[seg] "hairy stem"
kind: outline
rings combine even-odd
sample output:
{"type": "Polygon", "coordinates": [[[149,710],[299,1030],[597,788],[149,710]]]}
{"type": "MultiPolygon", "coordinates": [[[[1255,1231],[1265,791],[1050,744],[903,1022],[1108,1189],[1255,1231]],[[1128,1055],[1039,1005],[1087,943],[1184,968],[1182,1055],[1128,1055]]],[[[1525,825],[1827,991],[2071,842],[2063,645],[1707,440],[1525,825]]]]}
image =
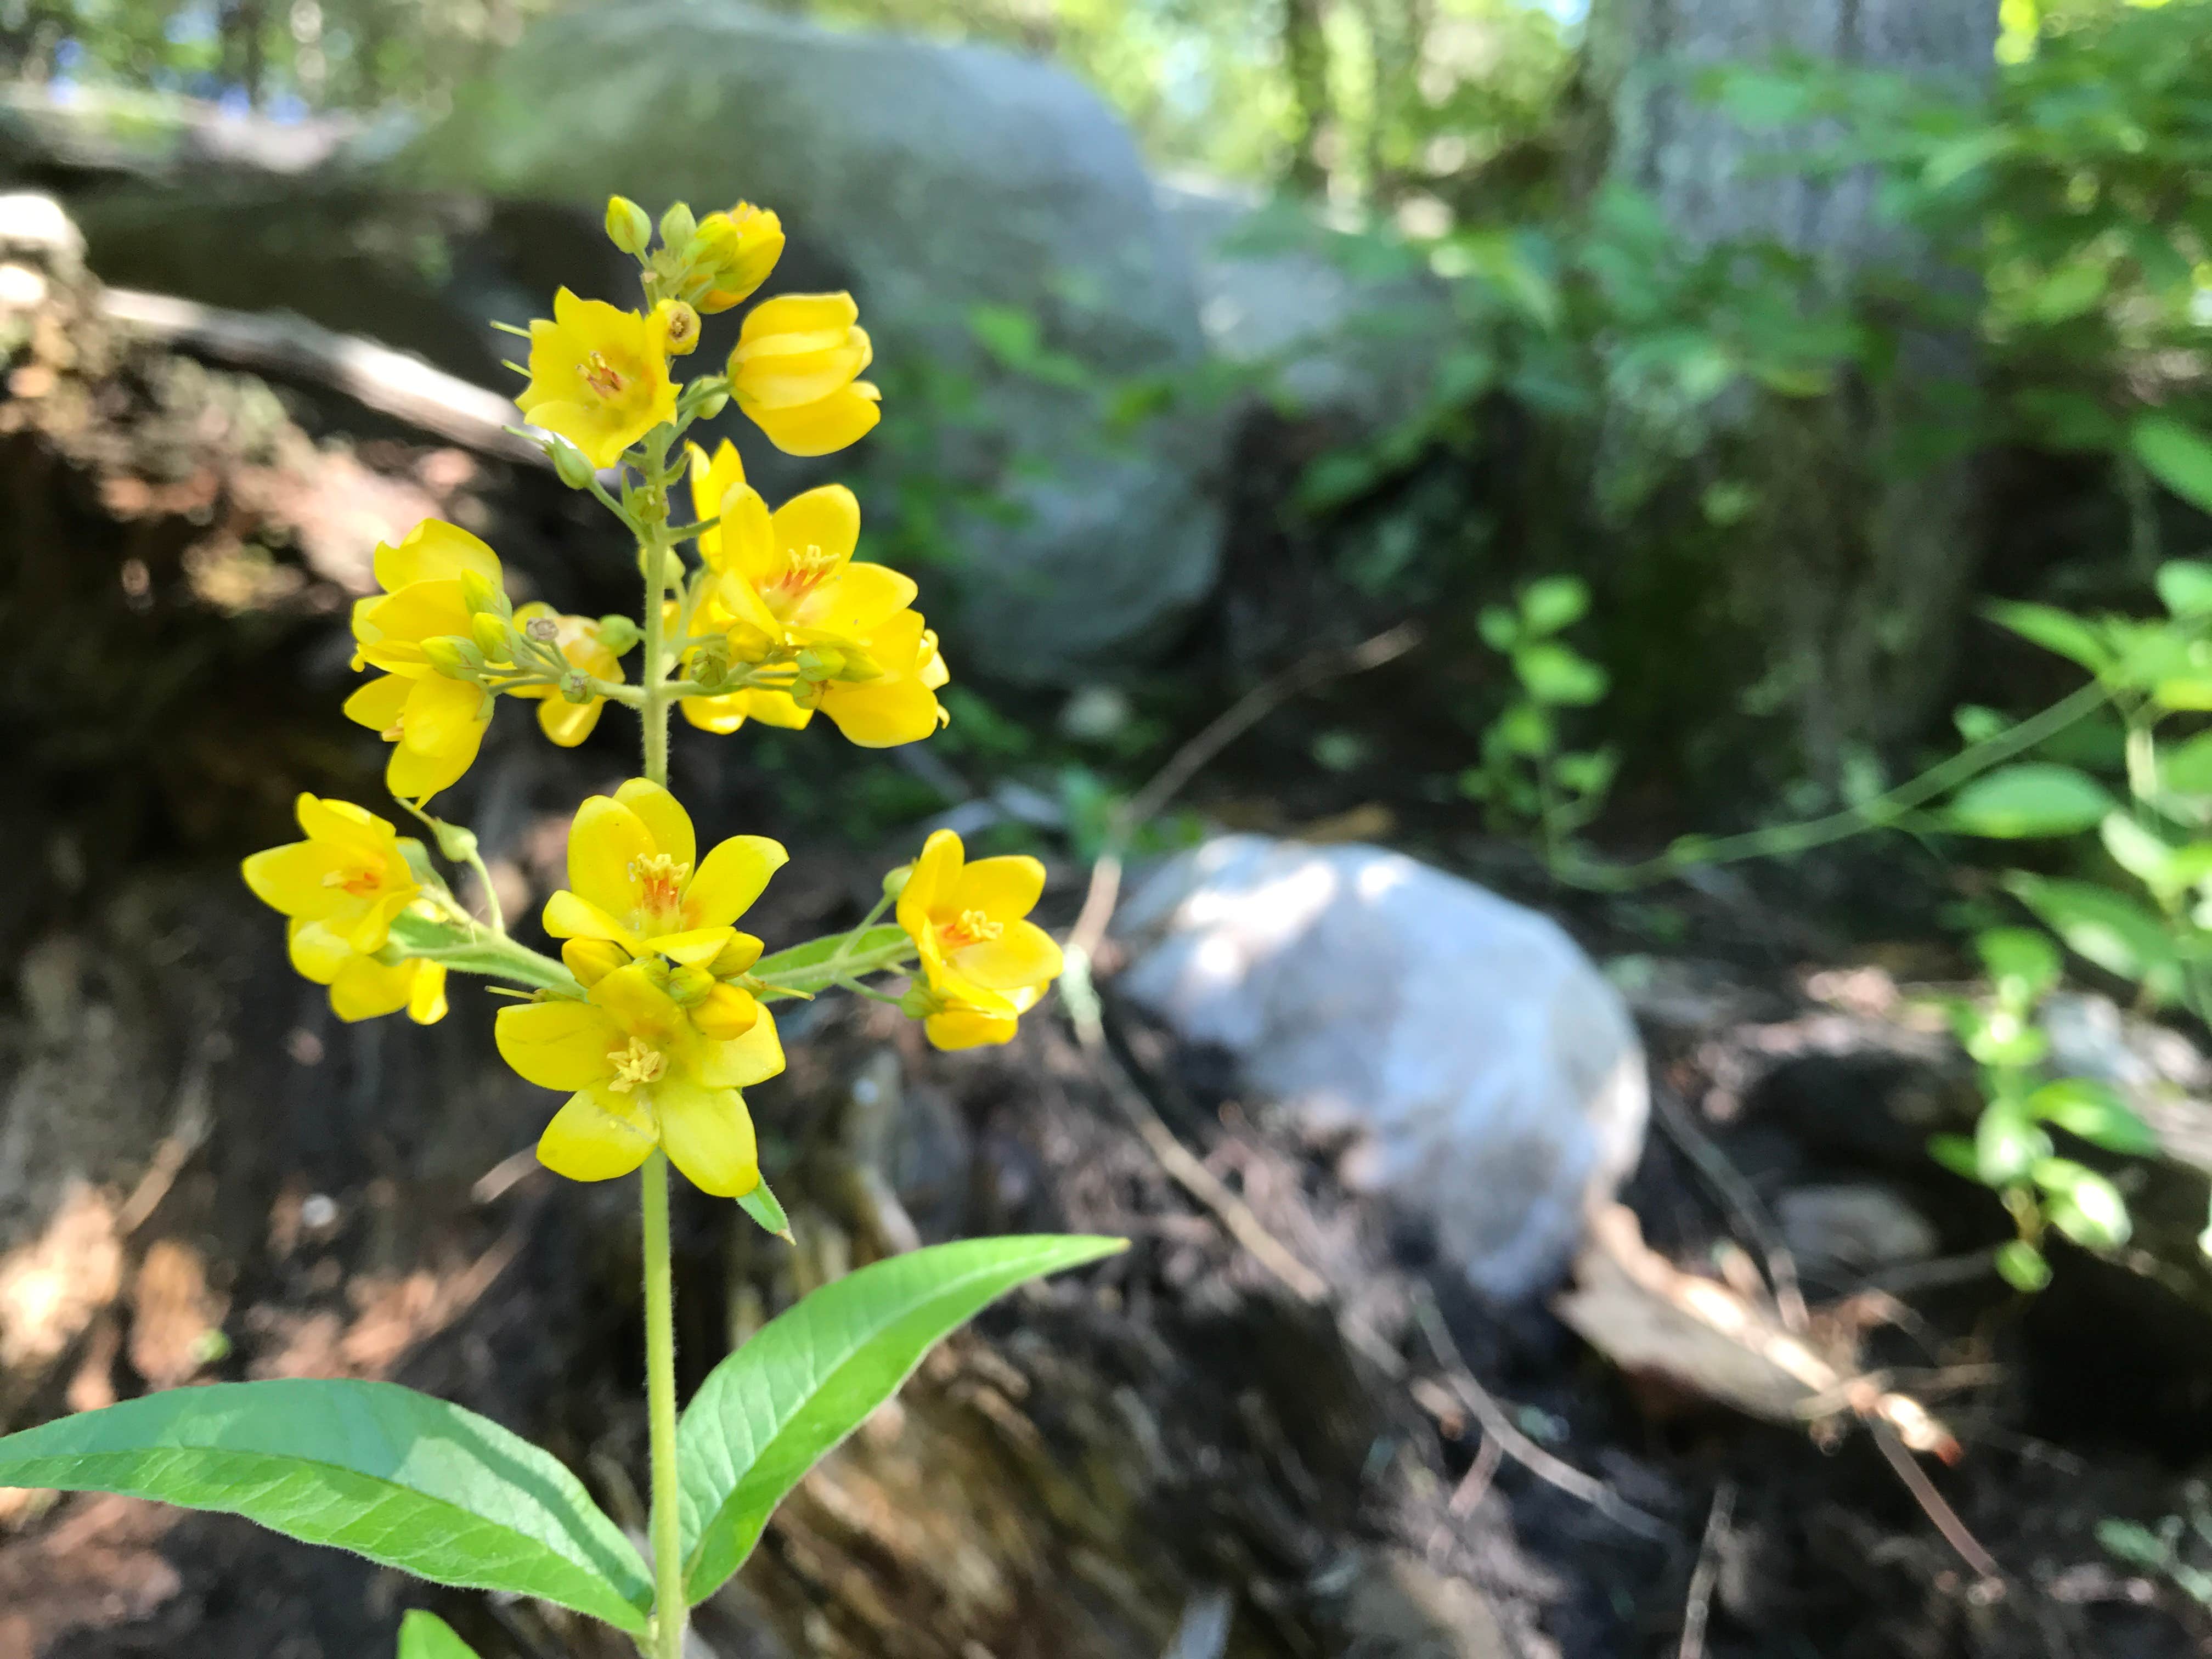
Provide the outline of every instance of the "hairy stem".
{"type": "Polygon", "coordinates": [[[641,1206],[651,1473],[650,1538],[655,1582],[652,1659],[682,1659],[687,1610],[681,1555],[678,1494],[678,1474],[672,1262],[667,1161],[657,1146],[641,1169],[641,1206]]]}

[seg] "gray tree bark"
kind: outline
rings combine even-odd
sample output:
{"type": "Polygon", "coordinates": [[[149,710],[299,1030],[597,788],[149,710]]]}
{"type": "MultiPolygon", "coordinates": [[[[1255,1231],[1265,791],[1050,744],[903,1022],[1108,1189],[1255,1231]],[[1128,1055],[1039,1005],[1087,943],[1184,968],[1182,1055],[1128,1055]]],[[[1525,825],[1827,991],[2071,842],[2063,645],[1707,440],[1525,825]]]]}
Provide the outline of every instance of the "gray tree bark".
{"type": "MultiPolygon", "coordinates": [[[[1960,335],[1908,327],[1892,373],[1857,378],[1817,400],[1759,397],[1724,410],[1710,438],[1729,475],[1751,485],[1757,500],[1732,595],[1747,623],[1772,645],[1762,682],[1796,715],[1803,760],[1814,775],[1833,780],[1853,744],[1881,749],[1921,730],[1943,696],[1978,553],[1973,473],[1965,455],[1930,456],[1926,434],[1957,431],[1976,378],[1973,341],[1960,335]]],[[[1586,179],[1633,187],[1655,200],[1672,230],[1697,249],[1740,242],[1774,242],[1810,261],[1824,295],[1844,295],[1879,272],[1956,295],[1970,291],[1971,277],[1950,270],[1877,207],[1878,180],[1869,169],[1820,178],[1789,166],[1791,156],[1837,136],[1811,128],[1754,133],[1697,92],[1700,70],[1789,58],[1950,81],[1971,90],[1990,77],[1997,21],[1996,0],[1594,0],[1584,75],[1601,121],[1586,179]]]]}

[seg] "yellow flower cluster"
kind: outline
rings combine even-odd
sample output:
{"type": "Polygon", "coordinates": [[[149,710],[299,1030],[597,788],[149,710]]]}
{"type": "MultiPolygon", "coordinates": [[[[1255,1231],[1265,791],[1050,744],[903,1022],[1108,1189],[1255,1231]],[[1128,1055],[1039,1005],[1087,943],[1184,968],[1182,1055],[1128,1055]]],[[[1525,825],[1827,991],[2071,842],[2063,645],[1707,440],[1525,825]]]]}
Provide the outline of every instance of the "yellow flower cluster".
{"type": "Polygon", "coordinates": [[[870,341],[849,294],[781,295],[750,310],[720,369],[678,384],[673,367],[701,349],[704,321],[746,302],[775,268],[785,242],[777,215],[745,203],[698,220],[680,203],[654,225],[634,203],[609,203],[608,235],[640,262],[645,302],[635,310],[558,290],[549,318],[532,321],[520,409],[564,483],[592,492],[635,538],[646,596],[644,617],[570,616],[544,602],[511,604],[499,556],[468,530],[433,520],[374,552],[375,591],[353,608],[354,665],[372,677],[346,700],[345,714],[391,744],[385,783],[431,830],[439,852],[474,869],[483,915],[460,902],[419,843],[356,805],[301,794],[296,810],[304,838],[246,860],[247,885],[287,917],[291,960],[348,1021],[404,1010],[426,1024],[444,1015],[449,966],[512,980],[526,998],[496,1016],[499,1052],[526,1080],[567,1094],[539,1140],[540,1159],[563,1176],[594,1182],[635,1170],[659,1148],[702,1190],[751,1202],[761,1177],[744,1088],[781,1073],[785,1058],[765,996],[811,994],[908,966],[914,981],[901,1003],[945,1049],[1006,1042],[1061,968],[1059,949],[1030,919],[1045,878],[1033,858],[967,859],[957,835],[933,835],[896,897],[897,928],[874,927],[890,897],[858,928],[763,962],[763,941],[737,926],[787,856],[775,841],[738,835],[701,852],[690,817],[665,787],[667,715],[677,706],[695,728],[726,734],[747,723],[802,729],[821,714],[851,743],[872,749],[919,741],[945,725],[946,665],[908,575],[860,557],[860,502],[842,483],[811,488],[771,510],[726,438],[710,453],[684,434],[732,404],[780,450],[819,457],[857,442],[881,417],[870,341]],[[427,811],[474,763],[501,694],[536,703],[539,728],[556,745],[583,744],[613,701],[640,712],[648,774],[583,802],[568,828],[568,884],[546,901],[540,921],[561,950],[556,963],[509,935],[472,833],[427,811]],[[671,518],[688,472],[690,522],[671,518]],[[622,659],[642,642],[645,659],[632,678],[622,659]]]}

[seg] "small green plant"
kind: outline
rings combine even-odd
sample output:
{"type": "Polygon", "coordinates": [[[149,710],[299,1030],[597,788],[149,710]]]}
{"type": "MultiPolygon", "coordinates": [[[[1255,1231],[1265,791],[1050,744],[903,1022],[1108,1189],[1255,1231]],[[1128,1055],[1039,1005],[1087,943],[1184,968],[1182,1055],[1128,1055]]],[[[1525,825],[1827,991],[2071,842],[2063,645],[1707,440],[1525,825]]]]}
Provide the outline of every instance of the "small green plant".
{"type": "Polygon", "coordinates": [[[2186,1514],[2165,1516],[2154,1529],[2136,1522],[2107,1517],[2095,1528],[2099,1541],[2108,1553],[2128,1565],[2163,1577],[2203,1607],[2212,1611],[2212,1571],[2188,1559],[2206,1559],[2212,1550],[2212,1491],[2200,1482],[2191,1482],[2184,1490],[2186,1514]]]}
{"type": "Polygon", "coordinates": [[[1590,596],[1587,584],[1575,576],[1558,575],[1540,579],[1522,590],[1516,607],[1487,606],[1478,619],[1483,642],[1509,660],[1518,693],[1482,735],[1481,763],[1462,772],[1457,782],[1462,795],[1487,805],[1494,828],[1533,826],[1547,864],[1557,866],[1567,857],[1571,838],[1601,812],[1618,768],[1619,752],[1610,744],[1590,750],[1569,750],[1560,732],[1561,712],[1599,703],[1610,688],[1607,673],[1559,637],[1587,614],[1590,596]]]}

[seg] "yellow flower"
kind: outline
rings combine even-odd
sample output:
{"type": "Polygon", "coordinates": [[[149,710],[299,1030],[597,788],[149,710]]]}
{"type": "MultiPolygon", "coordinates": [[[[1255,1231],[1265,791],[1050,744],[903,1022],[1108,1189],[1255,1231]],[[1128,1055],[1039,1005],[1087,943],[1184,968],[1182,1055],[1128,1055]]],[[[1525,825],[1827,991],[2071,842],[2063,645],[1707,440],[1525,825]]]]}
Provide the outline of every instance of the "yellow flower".
{"type": "Polygon", "coordinates": [[[445,964],[412,957],[392,964],[356,950],[325,922],[295,919],[288,924],[288,947],[291,963],[305,979],[329,987],[331,1008],[342,1021],[353,1022],[406,1010],[414,1022],[426,1025],[441,1019],[447,1011],[445,964]]]}
{"type": "Polygon", "coordinates": [[[762,689],[684,700],[684,713],[693,725],[720,732],[733,732],[750,718],[783,727],[803,728],[818,708],[861,746],[883,747],[914,741],[935,732],[944,717],[933,691],[948,678],[933,635],[910,605],[918,591],[912,580],[884,566],[853,562],[861,519],[853,492],[836,484],[806,492],[770,514],[761,496],[745,483],[736,450],[726,441],[713,458],[692,449],[694,507],[702,519],[719,516],[720,523],[698,538],[702,556],[719,576],[700,612],[699,625],[725,633],[733,662],[797,661],[812,671],[787,690],[762,689]]]}
{"type": "Polygon", "coordinates": [[[773,269],[785,246],[785,236],[777,214],[740,201],[730,212],[711,214],[698,224],[697,235],[708,252],[694,268],[694,274],[708,280],[711,285],[694,300],[698,310],[710,314],[731,308],[752,295],[773,269]]]}
{"type": "Polygon", "coordinates": [[[541,1136],[538,1157],[555,1172],[581,1182],[609,1179],[636,1170],[657,1142],[694,1184],[717,1196],[742,1197],[760,1180],[754,1131],[741,1089],[778,1074],[786,1065],[772,1018],[763,1012],[741,1036],[709,1036],[671,993],[672,971],[655,959],[612,968],[591,985],[587,1001],[554,1000],[507,1007],[496,1017],[495,1036],[501,1055],[526,1081],[572,1093],[541,1136]]]}
{"type": "Polygon", "coordinates": [[[471,618],[460,578],[471,573],[496,587],[501,580],[498,557],[482,541],[456,526],[424,520],[398,545],[379,544],[374,556],[374,574],[386,592],[357,602],[353,615],[356,667],[372,666],[386,671],[349,697],[343,712],[395,745],[386,772],[387,787],[401,799],[422,800],[458,780],[473,762],[492,714],[492,696],[474,683],[446,678],[433,666],[423,647],[429,639],[470,635],[471,618]]]}
{"type": "Polygon", "coordinates": [[[967,863],[959,836],[941,829],[929,837],[897,898],[896,921],[915,942],[933,1009],[924,1024],[927,1035],[941,1048],[1004,1042],[1012,1036],[1018,1015],[1034,1004],[1061,968],[1061,951],[1049,936],[1026,918],[1042,893],[1045,872],[1038,860],[1006,855],[967,863]]]}
{"type": "Polygon", "coordinates": [[[748,314],[727,366],[732,392],[740,407],[780,450],[799,456],[823,455],[846,447],[874,427],[879,417],[878,388],[856,378],[872,359],[868,335],[857,325],[857,307],[848,293],[839,294],[781,295],[764,302],[748,314]]]}
{"type": "MultiPolygon", "coordinates": [[[[556,632],[553,642],[570,665],[605,682],[621,683],[625,678],[617,657],[602,642],[599,623],[592,619],[558,613],[540,601],[517,607],[513,618],[515,629],[526,631],[533,622],[550,622],[556,632]]],[[[556,686],[518,686],[509,695],[539,702],[538,719],[544,735],[559,746],[574,747],[587,738],[599,720],[605,700],[597,696],[582,704],[571,703],[556,686]]]]}
{"type": "Polygon", "coordinates": [[[552,894],[543,913],[546,931],[557,939],[611,942],[633,958],[663,954],[681,966],[727,971],[726,952],[750,939],[732,926],[788,857],[781,844],[760,836],[728,837],[698,860],[693,826],[687,812],[667,789],[644,779],[631,779],[611,797],[592,796],[580,805],[570,827],[568,852],[569,888],[552,894]]]}
{"type": "Polygon", "coordinates": [[[675,417],[677,389],[666,369],[665,319],[618,309],[603,301],[581,300],[564,288],[556,293],[554,320],[534,319],[531,325],[530,383],[515,401],[532,424],[558,434],[575,446],[595,469],[612,465],[625,449],[657,425],[675,417]]]}
{"type": "Polygon", "coordinates": [[[391,923],[422,890],[392,823],[354,804],[302,793],[295,802],[295,814],[307,839],[257,853],[243,860],[242,874],[254,895],[289,918],[314,924],[349,951],[372,954],[386,946],[391,923]]]}

